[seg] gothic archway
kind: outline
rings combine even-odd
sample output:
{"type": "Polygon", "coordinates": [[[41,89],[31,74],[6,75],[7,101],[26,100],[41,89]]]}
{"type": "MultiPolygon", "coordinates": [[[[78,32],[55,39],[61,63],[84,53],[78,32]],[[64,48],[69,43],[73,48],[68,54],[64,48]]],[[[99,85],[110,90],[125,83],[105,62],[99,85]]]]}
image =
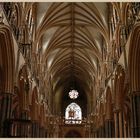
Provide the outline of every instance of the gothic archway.
{"type": "Polygon", "coordinates": [[[1,71],[3,72],[2,77],[3,87],[1,87],[3,92],[12,93],[13,93],[14,87],[14,73],[15,63],[14,48],[12,36],[10,30],[6,25],[2,24],[0,26],[0,40],[3,40],[0,43],[0,63],[1,71]]]}
{"type": "Polygon", "coordinates": [[[12,100],[13,96],[12,96],[14,92],[14,82],[15,60],[14,46],[13,41],[12,35],[9,27],[5,25],[2,23],[0,23],[0,73],[1,71],[0,76],[0,112],[1,112],[0,119],[0,136],[4,135],[8,135],[6,133],[6,127],[4,127],[4,124],[5,120],[11,119],[12,115],[12,100]]]}
{"type": "Polygon", "coordinates": [[[138,22],[133,29],[131,36],[130,42],[129,53],[128,59],[129,75],[130,88],[131,96],[132,112],[132,137],[140,137],[140,118],[140,114],[138,108],[139,110],[140,102],[140,65],[139,61],[140,55],[140,45],[139,47],[140,41],[140,25],[138,22]]]}
{"type": "Polygon", "coordinates": [[[132,32],[131,37],[130,43],[129,54],[128,62],[129,68],[130,82],[131,90],[134,91],[140,91],[140,66],[139,60],[140,56],[140,46],[139,48],[140,40],[140,24],[137,24],[137,25],[132,32]]]}

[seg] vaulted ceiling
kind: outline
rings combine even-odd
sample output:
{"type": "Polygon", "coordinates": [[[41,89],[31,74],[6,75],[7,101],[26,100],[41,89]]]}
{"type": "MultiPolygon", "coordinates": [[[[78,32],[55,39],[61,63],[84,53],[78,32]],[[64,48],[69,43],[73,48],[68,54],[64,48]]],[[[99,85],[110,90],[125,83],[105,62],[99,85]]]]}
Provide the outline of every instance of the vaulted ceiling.
{"type": "Polygon", "coordinates": [[[40,61],[44,67],[44,71],[51,76],[54,91],[57,91],[61,86],[64,90],[65,88],[69,88],[74,84],[79,85],[82,90],[87,94],[90,90],[90,89],[94,84],[94,79],[97,75],[99,65],[102,61],[102,54],[103,50],[107,50],[108,45],[109,41],[108,20],[108,3],[83,3],[79,2],[75,3],[67,2],[69,3],[63,2],[65,3],[37,3],[37,23],[36,46],[36,51],[40,51],[40,61]]]}

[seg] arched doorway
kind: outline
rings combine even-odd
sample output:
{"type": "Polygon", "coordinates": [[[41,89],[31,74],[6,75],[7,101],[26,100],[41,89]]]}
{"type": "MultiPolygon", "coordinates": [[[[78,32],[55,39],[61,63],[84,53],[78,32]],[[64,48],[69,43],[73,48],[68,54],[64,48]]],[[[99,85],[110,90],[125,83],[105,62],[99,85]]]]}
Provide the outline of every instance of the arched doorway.
{"type": "Polygon", "coordinates": [[[78,138],[82,137],[80,133],[78,131],[74,130],[71,130],[67,132],[65,136],[65,138],[78,138]]]}

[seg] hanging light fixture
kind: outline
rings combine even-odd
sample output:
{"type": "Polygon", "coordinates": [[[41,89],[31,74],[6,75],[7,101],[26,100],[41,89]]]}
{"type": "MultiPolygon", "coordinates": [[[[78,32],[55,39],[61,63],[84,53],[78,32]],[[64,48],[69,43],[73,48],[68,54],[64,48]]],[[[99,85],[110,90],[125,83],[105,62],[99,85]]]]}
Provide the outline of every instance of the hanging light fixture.
{"type": "Polygon", "coordinates": [[[69,96],[71,99],[76,99],[79,95],[80,94],[76,91],[78,90],[73,90],[75,89],[71,90],[70,89],[69,96]]]}

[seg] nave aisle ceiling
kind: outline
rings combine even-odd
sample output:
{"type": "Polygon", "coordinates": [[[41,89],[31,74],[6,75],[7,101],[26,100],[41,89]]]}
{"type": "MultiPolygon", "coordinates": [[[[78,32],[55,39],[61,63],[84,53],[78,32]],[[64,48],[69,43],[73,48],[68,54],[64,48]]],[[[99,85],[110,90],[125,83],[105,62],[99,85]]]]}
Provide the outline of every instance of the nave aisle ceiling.
{"type": "Polygon", "coordinates": [[[52,80],[54,91],[56,91],[61,87],[66,88],[71,87],[74,82],[82,87],[85,93],[90,91],[90,89],[94,84],[95,78],[99,70],[99,66],[102,61],[102,52],[103,50],[107,51],[107,48],[109,43],[108,20],[108,3],[83,3],[79,2],[75,3],[67,2],[69,3],[63,2],[65,3],[37,3],[37,26],[36,43],[35,50],[37,54],[39,51],[40,58],[40,62],[43,66],[44,73],[48,74],[52,77],[51,81],[52,80]]]}

